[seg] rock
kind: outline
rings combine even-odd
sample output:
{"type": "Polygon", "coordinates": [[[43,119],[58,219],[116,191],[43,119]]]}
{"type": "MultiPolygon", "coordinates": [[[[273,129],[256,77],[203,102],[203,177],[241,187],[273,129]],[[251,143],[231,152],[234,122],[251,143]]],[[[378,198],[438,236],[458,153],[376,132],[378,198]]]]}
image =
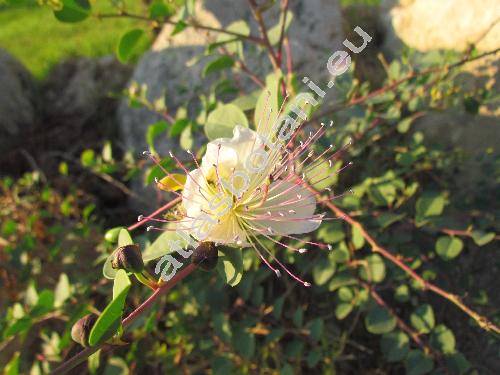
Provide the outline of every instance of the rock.
{"type": "MultiPolygon", "coordinates": [[[[169,112],[174,115],[179,105],[189,103],[190,108],[196,108],[199,94],[208,92],[210,80],[200,78],[205,61],[193,63],[194,57],[202,55],[208,40],[215,38],[216,33],[196,30],[189,28],[172,37],[173,26],[165,25],[153,45],[152,50],[144,55],[139,62],[131,79],[131,84],[147,85],[147,96],[150,102],[164,98],[169,112]]],[[[294,66],[304,74],[314,79],[328,76],[326,65],[329,56],[342,45],[342,27],[340,6],[337,0],[302,0],[290,2],[290,10],[295,14],[289,32],[294,66]]],[[[220,28],[240,19],[246,20],[250,26],[253,35],[259,35],[257,25],[246,2],[242,0],[238,0],[242,4],[227,6],[227,0],[208,0],[203,2],[203,6],[196,2],[195,15],[200,24],[220,28]]],[[[147,126],[163,119],[157,114],[145,108],[132,108],[123,100],[118,113],[121,135],[127,148],[138,153],[147,148],[145,137],[147,126]]],[[[262,74],[258,75],[265,78],[265,68],[269,72],[271,67],[266,56],[255,56],[245,51],[246,64],[253,70],[262,74]]],[[[159,153],[165,155],[170,149],[175,152],[180,149],[178,140],[164,137],[154,144],[159,153]]],[[[275,6],[270,10],[265,12],[265,22],[269,28],[278,23],[279,7],[275,6]]],[[[245,77],[243,83],[249,86],[249,92],[256,88],[255,84],[245,77]]],[[[132,190],[144,195],[143,188],[138,182],[132,190]]],[[[325,85],[326,79],[317,83],[325,85]]],[[[201,143],[200,139],[196,139],[197,144],[201,143]]]]}
{"type": "Polygon", "coordinates": [[[43,86],[44,118],[55,123],[66,122],[68,126],[74,129],[84,124],[104,107],[108,106],[112,95],[118,94],[124,89],[131,74],[131,68],[120,64],[112,55],[96,59],[81,57],[68,60],[56,66],[50,73],[43,86]]]}
{"type": "Polygon", "coordinates": [[[465,158],[461,163],[456,175],[457,185],[463,188],[476,188],[485,184],[497,184],[493,174],[485,173],[486,166],[494,170],[494,160],[500,156],[500,149],[498,141],[500,137],[500,129],[498,117],[465,113],[457,108],[439,112],[431,112],[420,118],[414,123],[414,129],[423,132],[427,143],[437,145],[446,151],[457,150],[462,150],[465,158]]]}
{"type": "Polygon", "coordinates": [[[34,128],[37,121],[36,85],[32,76],[22,64],[5,51],[0,49],[0,152],[4,156],[11,150],[15,148],[22,139],[21,137],[34,128]]]}
{"type": "MultiPolygon", "coordinates": [[[[293,13],[293,19],[288,32],[295,69],[301,69],[313,76],[328,76],[325,67],[326,60],[333,51],[341,48],[342,38],[342,15],[338,0],[300,0],[290,2],[289,10],[293,13]]],[[[250,26],[252,35],[259,35],[258,25],[254,19],[249,6],[244,0],[240,6],[227,7],[227,0],[208,0],[203,2],[203,6],[197,3],[195,13],[201,24],[212,27],[223,28],[238,20],[245,20],[250,26]]],[[[209,38],[213,38],[218,34],[214,32],[201,32],[191,29],[184,31],[180,34],[173,37],[171,35],[174,25],[165,25],[154,44],[153,50],[160,50],[168,47],[181,46],[203,46],[209,38]]],[[[264,20],[268,30],[279,23],[280,7],[275,5],[264,13],[264,20]]]]}
{"type": "Polygon", "coordinates": [[[449,49],[462,51],[468,48],[470,43],[474,43],[480,51],[494,50],[500,46],[500,7],[497,0],[386,0],[383,3],[383,18],[387,31],[387,38],[386,45],[389,50],[396,51],[400,49],[401,41],[407,45],[420,51],[426,51],[440,49],[449,49]]]}

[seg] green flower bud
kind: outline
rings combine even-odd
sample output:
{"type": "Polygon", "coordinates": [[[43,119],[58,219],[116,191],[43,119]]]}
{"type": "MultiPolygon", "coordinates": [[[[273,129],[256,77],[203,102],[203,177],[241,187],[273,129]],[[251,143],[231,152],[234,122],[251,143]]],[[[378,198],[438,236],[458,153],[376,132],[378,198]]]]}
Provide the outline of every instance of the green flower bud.
{"type": "Polygon", "coordinates": [[[71,336],[74,341],[80,344],[85,347],[89,347],[88,341],[92,328],[97,320],[97,315],[93,314],[88,314],[77,321],[72,327],[71,332],[71,336]]]}
{"type": "Polygon", "coordinates": [[[144,268],[144,264],[139,246],[140,245],[134,244],[130,245],[126,245],[118,248],[115,252],[114,258],[111,262],[112,268],[117,269],[123,269],[129,272],[138,273],[142,272],[144,268]]]}
{"type": "Polygon", "coordinates": [[[206,271],[210,271],[216,267],[218,260],[218,252],[217,248],[213,242],[202,242],[193,252],[191,256],[191,262],[200,268],[206,271]]]}

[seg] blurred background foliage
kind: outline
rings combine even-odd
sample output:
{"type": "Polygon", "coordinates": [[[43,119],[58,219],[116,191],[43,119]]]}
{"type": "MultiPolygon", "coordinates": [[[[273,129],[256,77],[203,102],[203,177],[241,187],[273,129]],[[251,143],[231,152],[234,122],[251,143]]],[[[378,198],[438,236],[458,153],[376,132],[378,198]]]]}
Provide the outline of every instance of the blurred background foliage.
{"type": "MultiPolygon", "coordinates": [[[[360,226],[344,221],[327,222],[306,238],[332,244],[331,253],[313,249],[302,255],[275,248],[277,256],[314,284],[307,289],[285,277],[277,279],[252,252],[244,250],[234,262],[232,272],[243,274],[240,283],[232,288],[218,272],[196,272],[169,292],[152,310],[138,319],[122,336],[127,345],[105,348],[90,357],[75,373],[108,374],[127,373],[299,374],[403,373],[410,374],[496,374],[500,368],[498,335],[483,329],[453,303],[427,290],[375,248],[381,245],[424,279],[461,298],[469,307],[498,324],[500,320],[498,285],[499,251],[499,158],[488,145],[474,152],[446,142],[415,125],[422,116],[437,111],[459,112],[464,119],[478,119],[485,107],[497,104],[497,93],[485,84],[472,88],[462,83],[464,73],[456,62],[481,56],[480,51],[419,53],[407,48],[401,56],[387,61],[375,45],[355,61],[355,67],[339,79],[335,104],[324,105],[312,114],[313,120],[335,121],[316,150],[329,144],[341,145],[352,137],[354,145],[339,156],[337,167],[351,160],[355,165],[329,180],[336,192],[354,191],[332,202],[360,226]]],[[[129,150],[114,132],[98,131],[102,119],[95,117],[86,137],[76,141],[46,144],[34,151],[28,148],[23,162],[4,160],[0,188],[0,332],[0,365],[7,374],[47,374],[60,362],[81,350],[70,338],[71,325],[85,314],[102,312],[111,298],[113,284],[102,276],[102,265],[116,246],[118,230],[136,221],[138,207],[150,207],[133,185],[150,183],[162,172],[141,160],[138,150],[129,150]]],[[[20,60],[41,83],[60,61],[80,55],[95,58],[115,53],[121,62],[135,64],[158,33],[161,21],[179,13],[189,15],[190,2],[92,1],[90,14],[70,13],[78,23],[61,23],[53,16],[65,6],[80,7],[87,2],[74,0],[33,2],[12,0],[0,3],[0,45],[20,60]],[[127,17],[99,19],[99,15],[124,11],[154,19],[149,23],[127,17]]],[[[201,105],[193,111],[186,103],[171,114],[163,102],[147,96],[147,88],[131,82],[128,90],[111,92],[107,100],[126,100],[130,105],[160,114],[164,119],[144,126],[143,139],[153,153],[163,137],[170,138],[186,151],[211,134],[204,124],[220,102],[237,104],[237,111],[252,120],[257,86],[245,92],[232,84],[236,57],[222,54],[207,43],[204,53],[214,58],[204,62],[203,76],[215,77],[207,96],[200,94],[201,105]]],[[[363,25],[364,13],[355,9],[375,10],[380,1],[341,0],[348,35],[354,25],[363,25]]],[[[146,299],[150,291],[134,281],[125,304],[125,316],[146,299]]],[[[140,229],[130,234],[145,249],[163,249],[164,240],[140,229]]],[[[292,71],[283,80],[292,92],[301,90],[292,71]]],[[[163,204],[169,199],[160,191],[153,197],[163,204]]],[[[177,21],[178,32],[187,22],[177,21]]],[[[174,165],[164,162],[165,168],[175,170],[174,165]]]]}

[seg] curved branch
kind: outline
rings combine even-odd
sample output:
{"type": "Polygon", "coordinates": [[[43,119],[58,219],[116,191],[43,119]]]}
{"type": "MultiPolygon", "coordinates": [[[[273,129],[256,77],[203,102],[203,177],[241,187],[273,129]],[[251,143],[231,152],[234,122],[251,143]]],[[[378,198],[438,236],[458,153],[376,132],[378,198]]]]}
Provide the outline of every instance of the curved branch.
{"type": "MultiPolygon", "coordinates": [[[[196,268],[195,264],[190,264],[179,272],[179,273],[170,280],[162,285],[152,293],[150,297],[139,306],[122,321],[122,325],[124,329],[131,325],[136,319],[150,309],[157,300],[179,282],[193,272],[196,268]]],[[[101,344],[90,348],[86,348],[68,360],[63,363],[53,371],[50,373],[53,375],[58,375],[65,374],[80,364],[84,362],[87,358],[98,350],[103,347],[112,351],[113,346],[106,344],[101,344]]]]}
{"type": "MultiPolygon", "coordinates": [[[[353,227],[357,228],[358,230],[371,247],[373,252],[379,254],[401,269],[422,286],[425,290],[429,290],[441,296],[454,304],[470,317],[475,320],[478,325],[483,329],[489,332],[500,334],[500,327],[495,324],[486,317],[481,315],[464,304],[460,297],[446,291],[432,283],[424,279],[398,257],[390,252],[385,248],[379,245],[376,241],[366,230],[361,224],[331,202],[329,201],[323,201],[322,204],[329,208],[333,213],[344,220],[353,227]]],[[[318,196],[322,196],[319,192],[305,182],[305,186],[312,192],[318,196]]]]}

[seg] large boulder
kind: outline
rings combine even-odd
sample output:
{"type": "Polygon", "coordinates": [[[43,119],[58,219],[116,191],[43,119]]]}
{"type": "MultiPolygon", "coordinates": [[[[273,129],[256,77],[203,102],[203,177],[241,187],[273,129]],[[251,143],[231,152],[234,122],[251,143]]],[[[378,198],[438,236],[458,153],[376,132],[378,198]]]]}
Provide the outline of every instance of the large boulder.
{"type": "Polygon", "coordinates": [[[112,97],[118,95],[125,87],[132,73],[131,67],[120,64],[112,55],[94,59],[83,57],[69,59],[54,67],[42,86],[43,100],[43,115],[44,119],[53,123],[64,123],[74,131],[100,112],[104,110],[110,110],[114,111],[115,107],[112,97]]]}
{"type": "Polygon", "coordinates": [[[36,85],[32,76],[22,64],[5,51],[0,49],[0,153],[4,156],[11,150],[17,147],[23,136],[33,129],[37,120],[36,85]]]}
{"type": "Polygon", "coordinates": [[[393,51],[399,49],[401,40],[407,45],[420,51],[426,51],[440,49],[449,49],[463,51],[473,42],[479,50],[492,50],[500,47],[500,7],[497,0],[384,0],[383,5],[384,13],[383,17],[387,32],[386,46],[393,51]]]}
{"type": "MultiPolygon", "coordinates": [[[[191,108],[197,105],[197,99],[200,93],[207,92],[211,82],[201,76],[204,60],[195,61],[194,57],[202,54],[208,40],[213,40],[217,34],[207,31],[188,29],[172,37],[173,26],[165,25],[153,45],[151,50],[140,59],[131,79],[131,84],[147,87],[147,97],[152,102],[164,98],[169,113],[174,114],[180,105],[188,103],[191,108]]],[[[342,34],[341,10],[337,0],[299,0],[290,2],[290,9],[295,16],[289,30],[294,67],[301,73],[315,79],[319,77],[326,78],[328,74],[326,63],[330,55],[342,45],[342,34]]],[[[234,1],[229,7],[226,0],[209,0],[202,2],[196,2],[196,17],[200,24],[223,29],[232,22],[241,19],[248,21],[253,35],[259,35],[257,26],[246,1],[240,0],[234,1]]],[[[124,99],[119,109],[118,116],[122,138],[127,148],[138,153],[147,148],[145,137],[147,126],[161,120],[162,116],[148,109],[142,108],[131,108],[124,99]]],[[[263,78],[271,67],[265,55],[256,56],[245,52],[247,65],[263,78]]],[[[160,154],[166,154],[168,150],[179,150],[178,140],[164,138],[155,145],[160,154]]],[[[279,7],[275,5],[274,9],[265,12],[265,23],[269,28],[277,24],[279,17],[279,7]]],[[[243,83],[249,87],[249,92],[257,88],[252,81],[245,79],[243,83]]],[[[142,191],[138,184],[132,188],[136,191],[142,191]]],[[[323,86],[327,80],[317,82],[323,86]]]]}

